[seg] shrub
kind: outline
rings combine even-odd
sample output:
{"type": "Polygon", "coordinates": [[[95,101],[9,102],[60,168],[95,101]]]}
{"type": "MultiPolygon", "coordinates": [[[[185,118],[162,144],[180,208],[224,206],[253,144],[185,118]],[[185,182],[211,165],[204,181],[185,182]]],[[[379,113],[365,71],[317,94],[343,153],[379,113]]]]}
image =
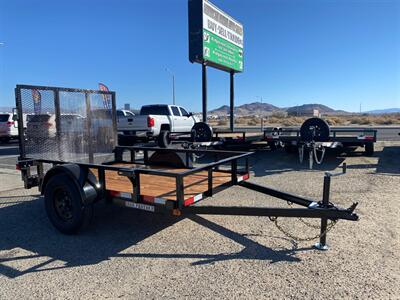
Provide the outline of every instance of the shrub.
{"type": "Polygon", "coordinates": [[[226,121],[228,120],[222,119],[220,120],[218,120],[217,125],[220,126],[226,126],[228,122],[226,121]]]}

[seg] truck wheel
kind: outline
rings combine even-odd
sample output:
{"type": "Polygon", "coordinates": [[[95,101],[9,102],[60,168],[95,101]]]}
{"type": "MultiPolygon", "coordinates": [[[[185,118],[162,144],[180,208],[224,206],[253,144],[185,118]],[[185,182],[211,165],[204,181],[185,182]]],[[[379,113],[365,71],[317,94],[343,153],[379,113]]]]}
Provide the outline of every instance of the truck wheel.
{"type": "Polygon", "coordinates": [[[366,143],[365,146],[365,154],[368,156],[373,156],[374,154],[374,144],[372,143],[366,143]]]}
{"type": "Polygon", "coordinates": [[[168,130],[162,130],[159,135],[157,140],[159,148],[168,148],[170,145],[171,144],[170,133],[168,130]]]}
{"type": "Polygon", "coordinates": [[[66,174],[58,174],[51,177],[46,185],[44,195],[45,207],[48,217],[55,228],[56,228],[61,232],[67,234],[72,234],[76,233],[85,225],[92,215],[92,205],[83,205],[82,197],[78,189],[72,180],[66,174]]]}

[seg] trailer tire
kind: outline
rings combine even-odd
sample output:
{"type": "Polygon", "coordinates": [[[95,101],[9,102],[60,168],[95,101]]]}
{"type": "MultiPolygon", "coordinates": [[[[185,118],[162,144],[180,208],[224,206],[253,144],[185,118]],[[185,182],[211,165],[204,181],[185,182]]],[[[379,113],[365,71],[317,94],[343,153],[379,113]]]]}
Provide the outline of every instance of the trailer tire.
{"type": "Polygon", "coordinates": [[[366,143],[364,147],[365,147],[365,152],[366,156],[373,156],[374,154],[374,144],[372,143],[366,143]]]}
{"type": "Polygon", "coordinates": [[[159,147],[162,148],[167,148],[171,145],[170,132],[171,131],[166,130],[162,130],[159,135],[157,141],[159,147]]]}
{"type": "Polygon", "coordinates": [[[213,135],[213,131],[212,129],[207,123],[203,122],[199,122],[195,123],[191,130],[191,137],[193,142],[210,142],[212,139],[213,135]]]}
{"type": "Polygon", "coordinates": [[[45,188],[44,195],[45,208],[49,219],[53,226],[61,232],[65,234],[75,234],[90,220],[92,213],[92,205],[85,205],[77,186],[67,174],[57,174],[50,178],[45,188]]]}

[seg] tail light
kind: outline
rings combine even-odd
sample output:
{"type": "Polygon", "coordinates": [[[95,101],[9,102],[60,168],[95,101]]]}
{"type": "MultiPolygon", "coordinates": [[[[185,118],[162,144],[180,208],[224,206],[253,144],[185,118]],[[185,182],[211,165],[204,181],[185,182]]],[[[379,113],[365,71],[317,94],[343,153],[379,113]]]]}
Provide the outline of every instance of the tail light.
{"type": "Polygon", "coordinates": [[[20,165],[18,164],[16,164],[16,170],[20,171],[21,169],[20,165]]]}
{"type": "Polygon", "coordinates": [[[150,117],[148,117],[147,120],[147,126],[150,127],[154,127],[155,123],[154,118],[150,117]]]}
{"type": "Polygon", "coordinates": [[[10,127],[13,125],[14,125],[14,121],[9,121],[5,124],[10,127]]]}

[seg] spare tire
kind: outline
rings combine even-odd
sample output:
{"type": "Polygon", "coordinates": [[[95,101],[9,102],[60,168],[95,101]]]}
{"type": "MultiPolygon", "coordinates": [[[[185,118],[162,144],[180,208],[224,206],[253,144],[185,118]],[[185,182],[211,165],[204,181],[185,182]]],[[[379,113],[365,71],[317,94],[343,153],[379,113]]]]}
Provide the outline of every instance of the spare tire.
{"type": "Polygon", "coordinates": [[[213,134],[212,128],[206,123],[202,122],[197,122],[199,123],[195,123],[191,130],[191,137],[193,142],[208,142],[212,140],[213,134]]]}
{"type": "Polygon", "coordinates": [[[300,136],[302,141],[309,142],[313,141],[318,142],[325,142],[329,140],[330,133],[330,129],[328,123],[324,120],[323,119],[314,117],[315,118],[310,118],[305,121],[302,125],[300,129],[300,136]]]}

